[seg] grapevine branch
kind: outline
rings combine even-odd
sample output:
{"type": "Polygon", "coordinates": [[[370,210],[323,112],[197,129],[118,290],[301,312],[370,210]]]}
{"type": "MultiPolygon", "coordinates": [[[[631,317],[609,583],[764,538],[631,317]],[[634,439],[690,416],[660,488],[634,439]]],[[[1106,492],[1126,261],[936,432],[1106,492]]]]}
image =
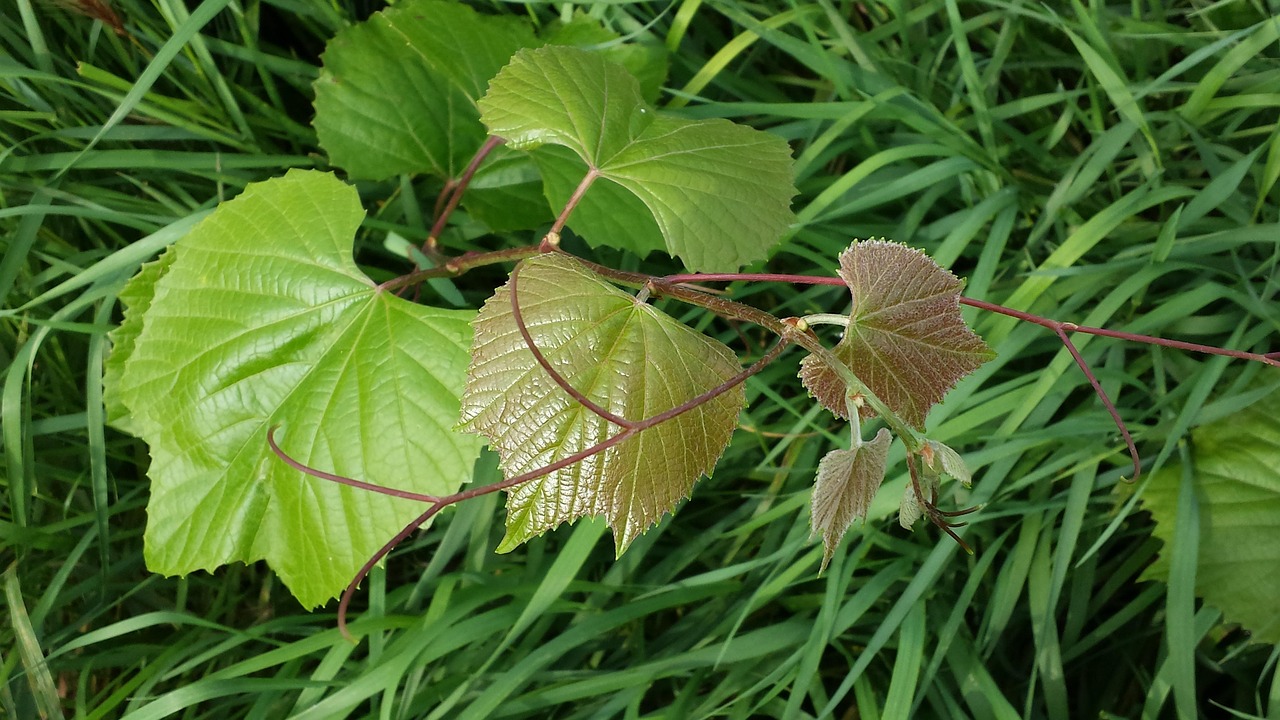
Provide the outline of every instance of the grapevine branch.
{"type": "MultiPolygon", "coordinates": [[[[1228,349],[1134,333],[1080,325],[1056,320],[992,303],[960,296],[959,303],[1042,326],[1054,332],[1071,356],[1114,421],[1128,449],[1134,469],[1132,480],[1137,480],[1141,474],[1140,458],[1132,437],[1117,409],[1088,364],[1075,347],[1070,338],[1071,333],[1083,333],[1201,353],[1259,362],[1280,368],[1280,351],[1264,354],[1228,349]]],[[[845,280],[837,277],[759,273],[755,274],[739,273],[711,274],[694,273],[670,275],[663,278],[666,283],[687,283],[713,281],[760,281],[818,285],[846,286],[845,280]]]]}
{"type": "Polygon", "coordinates": [[[482,163],[494,149],[506,142],[498,136],[490,136],[476,153],[458,178],[447,181],[436,201],[436,218],[422,249],[425,254],[434,251],[439,237],[447,223],[449,218],[460,202],[472,179],[482,163]]]}
{"type": "MultiPolygon", "coordinates": [[[[432,496],[391,489],[315,469],[289,456],[273,438],[278,426],[271,427],[268,432],[268,442],[271,449],[283,462],[307,475],[383,494],[428,502],[430,506],[375,552],[357,572],[342,594],[338,611],[339,631],[349,640],[353,640],[346,623],[348,608],[355,591],[374,566],[416,529],[446,507],[470,499],[510,488],[545,476],[609,449],[646,430],[692,410],[737,386],[772,363],[789,344],[790,338],[782,337],[773,347],[753,364],[714,388],[664,412],[634,423],[603,441],[544,466],[499,482],[443,496],[432,496]]],[[[543,368],[549,367],[544,363],[540,363],[543,368]]]]}
{"type": "MultiPolygon", "coordinates": [[[[765,311],[705,292],[694,283],[713,281],[757,281],[846,286],[839,277],[774,274],[682,274],[660,277],[618,270],[576,258],[593,271],[613,281],[699,306],[720,316],[756,324],[816,354],[843,375],[853,376],[811,332],[805,332],[792,321],[783,320],[765,311]]],[[[487,487],[440,498],[397,490],[392,490],[291,463],[297,469],[317,477],[391,495],[433,503],[440,507],[532,480],[596,454],[669,417],[659,416],[638,423],[609,412],[579,392],[555,369],[535,343],[523,317],[518,298],[519,265],[512,272],[511,295],[513,318],[531,354],[557,385],[587,409],[624,429],[613,437],[547,467],[487,487]]],[[[1133,462],[1135,481],[1142,473],[1137,448],[1119,412],[1069,337],[1076,332],[1260,362],[1280,368],[1280,353],[1261,354],[1227,349],[1059,321],[972,298],[959,297],[960,303],[1035,324],[1053,331],[1071,355],[1119,429],[1133,462]]],[[[559,252],[556,233],[551,233],[538,245],[485,253],[465,253],[437,268],[414,272],[384,284],[384,290],[399,287],[433,276],[456,275],[482,265],[519,260],[547,252],[559,252]]],[[[969,552],[948,518],[968,513],[974,509],[949,512],[937,508],[936,488],[927,498],[920,485],[913,465],[909,462],[917,498],[929,519],[969,552]]],[[[344,596],[340,611],[344,629],[346,606],[354,589],[372,567],[419,525],[439,510],[426,512],[385,546],[358,575],[344,596]]],[[[589,172],[556,222],[561,227],[596,176],[589,172]]],[[[919,449],[920,440],[908,427],[894,427],[911,452],[919,449]]],[[[752,375],[784,350],[781,342],[752,368],[752,375]]],[[[711,398],[701,396],[674,410],[686,411],[711,398]]],[[[892,412],[880,412],[881,416],[892,420],[892,412]]],[[[273,444],[273,449],[285,459],[285,455],[273,444]]],[[[864,393],[874,402],[874,393],[864,393]]],[[[854,376],[847,381],[859,383],[854,376]]]]}
{"type": "MultiPolygon", "coordinates": [[[[795,333],[773,314],[726,299],[713,297],[691,284],[712,281],[756,281],[845,286],[844,280],[838,277],[764,273],[676,274],[661,278],[617,270],[578,259],[597,273],[620,283],[642,288],[642,292],[654,291],[709,310],[723,317],[754,323],[781,337],[791,331],[796,342],[820,357],[849,382],[861,383],[837,361],[812,333],[795,333]]],[[[1141,476],[1140,456],[1130,433],[1113,402],[1071,340],[1069,335],[1077,332],[1188,351],[1260,362],[1280,368],[1280,351],[1260,354],[1064,322],[972,298],[960,297],[959,303],[1042,326],[1055,333],[1087,380],[1119,430],[1133,463],[1133,481],[1141,476]]],[[[545,239],[535,251],[523,254],[534,248],[522,248],[507,257],[497,257],[495,253],[466,254],[440,268],[412,274],[386,284],[418,282],[438,274],[458,274],[478,265],[531,256],[549,248],[545,239]]],[[[557,217],[547,237],[552,240],[550,249],[558,250],[558,238],[572,212],[601,173],[591,166],[557,217]]],[[[506,140],[493,135],[476,154],[446,207],[439,215],[432,237],[443,227],[475,170],[492,149],[506,140]]],[[[580,402],[584,400],[538,353],[521,321],[516,319],[526,343],[559,386],[580,402]]],[[[908,429],[893,422],[895,431],[913,452],[919,448],[920,440],[908,429]]],[[[585,407],[611,422],[626,428],[626,419],[585,402],[585,407]]],[[[889,421],[894,416],[881,406],[876,412],[889,421]]],[[[515,281],[513,272],[512,291],[513,311],[518,313],[515,304],[515,281]]],[[[874,405],[879,403],[867,390],[874,405]]],[[[865,386],[850,389],[865,390],[865,386]]]]}
{"type": "MultiPolygon", "coordinates": [[[[549,464],[490,485],[441,496],[388,488],[312,468],[290,457],[275,441],[276,426],[268,430],[268,442],[273,452],[292,468],[317,478],[383,494],[428,503],[428,507],[373,554],[343,591],[337,619],[343,636],[352,639],[345,620],[355,590],[368,573],[415,530],[449,505],[532,481],[601,453],[652,427],[686,413],[738,385],[767,366],[793,342],[817,356],[844,380],[850,392],[861,395],[907,445],[911,487],[925,515],[969,553],[973,551],[953,529],[965,525],[950,520],[977,510],[941,511],[937,506],[937,485],[932,485],[927,498],[915,460],[923,448],[923,440],[891,411],[815,336],[804,321],[794,318],[782,319],[770,313],[717,295],[695,284],[713,281],[756,281],[845,286],[842,278],[761,273],[679,274],[660,277],[614,269],[575,258],[596,273],[616,283],[641,289],[636,302],[644,302],[650,294],[660,294],[700,307],[728,319],[754,323],[778,336],[778,342],[751,366],[712,389],[662,413],[636,422],[612,413],[573,387],[555,368],[539,348],[524,319],[518,293],[519,263],[510,276],[510,299],[513,320],[525,344],[537,362],[558,387],[589,411],[621,428],[619,432],[594,445],[549,464]]],[[[437,200],[435,221],[422,250],[437,260],[437,268],[421,268],[378,286],[382,291],[397,291],[433,277],[452,277],[484,265],[518,261],[548,252],[559,252],[559,236],[574,209],[600,174],[597,168],[590,168],[540,244],[489,252],[468,252],[450,259],[439,252],[437,240],[483,160],[505,140],[492,136],[477,152],[460,177],[447,183],[437,200]]],[[[1280,352],[1257,354],[1063,322],[983,301],[959,297],[962,304],[1037,324],[1054,332],[1083,373],[1118,427],[1132,458],[1135,480],[1141,471],[1139,455],[1128,429],[1098,380],[1069,337],[1076,332],[1260,362],[1280,368],[1280,352]]]]}

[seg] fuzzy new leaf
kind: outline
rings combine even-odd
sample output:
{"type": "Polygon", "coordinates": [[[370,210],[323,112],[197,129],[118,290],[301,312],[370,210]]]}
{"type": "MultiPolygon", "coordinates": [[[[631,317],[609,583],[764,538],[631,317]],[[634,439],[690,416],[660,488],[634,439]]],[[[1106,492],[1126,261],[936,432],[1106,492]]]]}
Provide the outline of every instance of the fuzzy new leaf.
{"type": "MultiPolygon", "coordinates": [[[[848,327],[833,352],[895,413],[917,429],[923,429],[928,412],[961,379],[993,356],[986,344],[966,326],[959,310],[959,293],[964,283],[919,251],[897,243],[875,240],[855,243],[840,256],[840,275],[850,287],[853,302],[848,327]]],[[[814,356],[804,359],[800,375],[808,391],[837,416],[847,418],[845,381],[814,356]]],[[[869,406],[862,407],[864,416],[873,414],[869,406]]]]}
{"type": "Polygon", "coordinates": [[[364,561],[422,509],[419,504],[306,477],[272,455],[265,439],[269,426],[281,424],[283,449],[305,464],[376,483],[437,495],[453,492],[469,477],[481,442],[451,429],[457,418],[474,313],[419,307],[380,289],[359,270],[352,258],[353,238],[364,214],[355,189],[324,173],[292,171],[285,177],[249,186],[239,197],[222,205],[170,251],[163,263],[144,270],[122,295],[130,305],[125,326],[113,337],[122,356],[120,372],[107,377],[108,405],[129,412],[125,429],[138,433],[150,445],[152,489],[145,540],[145,561],[155,572],[180,575],[233,562],[266,559],[305,606],[314,606],[337,594],[364,561]]]}
{"type": "Polygon", "coordinates": [[[814,533],[822,535],[824,546],[822,569],[826,567],[844,535],[855,519],[865,519],[870,505],[884,478],[887,456],[892,437],[887,429],[882,428],[870,442],[859,442],[850,450],[834,450],[828,453],[819,464],[816,483],[812,493],[811,526],[814,533]]]}
{"type": "MultiPolygon", "coordinates": [[[[731,350],[616,288],[571,258],[550,254],[523,262],[514,278],[521,315],[534,342],[549,364],[575,389],[607,412],[635,423],[679,406],[731,378],[742,370],[731,350]]],[[[645,430],[593,456],[508,490],[507,533],[498,550],[503,552],[562,523],[590,515],[604,515],[613,529],[618,553],[686,496],[699,476],[709,473],[730,439],[745,399],[740,385],[683,414],[645,430]]],[[[463,429],[483,434],[499,454],[504,473],[510,478],[548,465],[610,438],[623,429],[589,409],[567,394],[536,360],[514,321],[510,281],[486,302],[475,322],[475,343],[462,404],[463,429]]]]}
{"type": "Polygon", "coordinates": [[[935,478],[944,475],[951,477],[968,487],[972,485],[972,475],[962,457],[955,450],[944,444],[931,439],[926,439],[921,452],[923,461],[921,470],[925,475],[935,478]]]}
{"type": "MultiPolygon", "coordinates": [[[[583,164],[582,175],[593,169],[607,182],[616,183],[642,202],[661,237],[630,243],[633,248],[664,247],[693,270],[726,271],[763,258],[791,222],[790,199],[796,192],[792,183],[790,149],[781,138],[722,120],[692,121],[659,114],[645,103],[637,80],[623,67],[599,55],[573,48],[553,46],[518,52],[510,64],[500,72],[479,104],[483,121],[492,133],[520,148],[530,149],[546,143],[570,148],[583,164]]],[[[607,229],[595,220],[610,213],[605,206],[570,218],[569,226],[595,244],[613,244],[607,229]]],[[[581,207],[598,203],[589,190],[581,207]]]]}

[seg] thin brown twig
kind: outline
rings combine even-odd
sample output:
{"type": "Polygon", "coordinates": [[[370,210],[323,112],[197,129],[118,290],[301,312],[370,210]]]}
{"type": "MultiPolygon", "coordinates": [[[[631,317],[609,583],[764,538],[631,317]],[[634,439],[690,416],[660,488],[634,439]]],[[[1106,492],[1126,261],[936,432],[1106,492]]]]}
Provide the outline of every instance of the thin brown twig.
{"type": "Polygon", "coordinates": [[[1276,367],[1280,367],[1280,352],[1262,354],[1162,338],[1154,336],[1080,325],[1074,323],[1056,320],[976,299],[961,297],[960,302],[966,305],[1004,315],[1035,324],[1056,331],[1060,329],[1073,333],[1077,332],[1188,351],[1264,363],[1276,367]]]}
{"type": "Polygon", "coordinates": [[[452,213],[457,207],[476,172],[481,164],[495,148],[505,143],[505,139],[495,136],[489,136],[472,158],[460,176],[447,182],[437,201],[437,209],[440,204],[439,198],[449,197],[443,208],[438,210],[435,220],[422,249],[426,252],[429,244],[433,239],[438,240],[452,213]]]}
{"type": "Polygon", "coordinates": [[[1117,409],[1103,388],[1088,364],[1078,351],[1063,327],[1055,327],[1055,332],[1093,388],[1096,394],[1112,418],[1119,430],[1131,456],[1134,472],[1131,481],[1135,482],[1141,477],[1141,461],[1135,444],[1117,409]]]}
{"type": "Polygon", "coordinates": [[[282,450],[273,436],[280,426],[276,424],[269,428],[267,436],[268,445],[274,454],[288,465],[301,472],[308,475],[340,484],[389,496],[429,503],[439,502],[441,497],[432,495],[386,487],[323,471],[306,465],[295,459],[282,450]]]}
{"type": "Polygon", "coordinates": [[[548,252],[541,244],[487,252],[468,252],[453,258],[438,267],[418,270],[391,279],[377,286],[382,291],[393,292],[405,287],[420,283],[429,278],[440,277],[454,277],[477,267],[500,263],[517,261],[548,252]]]}
{"type": "MultiPolygon", "coordinates": [[[[1188,351],[1259,362],[1280,368],[1280,351],[1263,354],[1222,348],[1140,334],[1079,325],[1069,322],[1060,321],[988,302],[960,296],[957,300],[962,304],[1042,326],[1054,332],[1085,376],[1099,399],[1112,418],[1124,441],[1133,463],[1135,481],[1141,474],[1140,457],[1132,436],[1114,404],[1070,339],[1068,333],[1077,332],[1188,351]]],[[[684,284],[703,281],[758,281],[837,286],[847,285],[842,278],[827,276],[808,276],[766,273],[728,273],[706,274],[695,273],[670,275],[662,278],[663,282],[684,284]]]]}

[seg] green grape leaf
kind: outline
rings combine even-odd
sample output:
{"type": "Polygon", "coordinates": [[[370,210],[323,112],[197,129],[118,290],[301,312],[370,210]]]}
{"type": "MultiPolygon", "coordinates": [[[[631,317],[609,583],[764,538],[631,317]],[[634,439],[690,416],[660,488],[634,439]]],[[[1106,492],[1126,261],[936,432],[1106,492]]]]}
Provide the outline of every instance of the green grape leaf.
{"type": "MultiPolygon", "coordinates": [[[[793,194],[790,149],[781,138],[723,120],[692,121],[659,114],[645,103],[636,77],[604,56],[570,47],[551,46],[519,52],[494,79],[480,104],[481,118],[491,133],[524,150],[548,143],[570,148],[584,164],[581,177],[592,171],[626,189],[645,205],[662,234],[666,249],[693,270],[724,271],[764,258],[794,218],[789,208],[793,194]]],[[[569,221],[571,229],[596,243],[610,243],[608,228],[598,227],[591,217],[579,218],[574,214],[569,221]]]]}
{"type": "MultiPolygon", "coordinates": [[[[621,186],[602,178],[584,195],[573,213],[574,222],[594,229],[592,233],[582,236],[591,247],[605,246],[627,250],[642,258],[654,251],[665,249],[663,236],[652,214],[639,198],[621,186]]],[[[545,196],[551,207],[565,207],[582,178],[582,163],[569,149],[555,145],[546,145],[531,151],[530,155],[537,164],[543,179],[545,196]]]]}
{"type": "MultiPolygon", "coordinates": [[[[546,466],[605,441],[623,430],[568,395],[536,360],[518,328],[512,308],[512,283],[527,330],[547,362],[576,390],[605,411],[636,423],[683,404],[738,374],[742,370],[731,350],[607,283],[576,260],[560,255],[544,255],[523,262],[506,285],[487,301],[474,322],[475,341],[462,404],[462,428],[484,435],[499,454],[505,476],[512,478],[546,466]]],[[[604,515],[613,530],[618,554],[687,495],[700,475],[709,474],[733,433],[745,396],[741,384],[683,414],[646,429],[597,454],[508,490],[507,532],[498,550],[502,553],[565,522],[592,515],[604,515]]]]}
{"type": "MultiPolygon", "coordinates": [[[[241,196],[224,204],[174,246],[166,273],[146,269],[128,292],[144,301],[129,307],[130,317],[143,310],[140,327],[108,392],[130,412],[131,424],[150,446],[152,489],[145,540],[146,564],[156,572],[181,575],[235,561],[267,560],[305,607],[314,606],[337,594],[369,556],[423,509],[421,504],[308,477],[275,458],[266,442],[268,428],[279,424],[282,449],[304,464],[381,485],[437,495],[453,492],[468,479],[481,442],[455,430],[474,313],[417,306],[379,288],[361,272],[352,259],[353,238],[364,214],[355,190],[326,173],[292,170],[285,177],[247,187],[241,196]]],[[[117,348],[128,346],[129,324],[115,338],[117,348]]]]}
{"type": "Polygon", "coordinates": [[[578,10],[568,22],[554,25],[544,37],[549,44],[572,46],[588,49],[594,48],[608,59],[622,65],[638,79],[643,99],[651,104],[656,102],[668,72],[668,54],[664,45],[643,43],[623,43],[619,34],[601,25],[600,21],[578,10]]]}
{"type": "MultiPolygon", "coordinates": [[[[1201,426],[1193,432],[1192,462],[1199,509],[1200,536],[1195,592],[1209,604],[1222,610],[1227,620],[1241,624],[1257,642],[1280,643],[1280,616],[1276,611],[1276,599],[1280,593],[1280,499],[1280,401],[1280,391],[1274,391],[1260,400],[1221,420],[1201,426]]],[[[1169,546],[1179,529],[1176,521],[1182,467],[1174,465],[1153,474],[1142,500],[1156,522],[1153,534],[1169,546]]],[[[1163,552],[1145,573],[1144,578],[1167,581],[1170,568],[1168,555],[1163,552]]]]}
{"type": "MultiPolygon", "coordinates": [[[[914,427],[923,429],[928,412],[956,383],[993,356],[986,344],[966,326],[959,310],[959,293],[964,283],[921,252],[901,244],[880,240],[856,242],[840,256],[840,275],[850,287],[853,301],[849,324],[833,351],[886,406],[914,427]]],[[[847,418],[845,381],[818,359],[811,355],[802,362],[800,376],[809,392],[838,417],[847,418]]],[[[864,404],[862,413],[869,417],[873,411],[864,404]]]]}
{"type": "Polygon", "coordinates": [[[334,163],[355,178],[382,179],[403,173],[427,172],[442,177],[456,177],[483,142],[485,134],[475,102],[483,94],[488,83],[518,49],[538,44],[528,24],[517,18],[481,15],[463,4],[436,0],[411,0],[374,14],[366,21],[343,30],[330,41],[322,57],[323,67],[315,85],[315,126],[319,142],[334,163]]]}
{"type": "Polygon", "coordinates": [[[867,443],[855,437],[855,445],[849,450],[836,449],[830,452],[820,461],[811,502],[811,525],[813,533],[822,535],[824,546],[824,557],[821,570],[825,569],[844,535],[855,519],[865,519],[871,502],[884,479],[887,457],[892,437],[888,429],[881,428],[875,437],[867,443]]]}
{"type": "Polygon", "coordinates": [[[167,271],[176,257],[177,249],[171,245],[154,261],[143,265],[138,274],[129,281],[118,297],[124,308],[124,317],[121,325],[109,334],[112,346],[111,352],[104,364],[104,404],[108,423],[120,431],[139,437],[143,432],[120,398],[118,392],[119,384],[143,326],[143,320],[154,296],[155,284],[167,271]]]}

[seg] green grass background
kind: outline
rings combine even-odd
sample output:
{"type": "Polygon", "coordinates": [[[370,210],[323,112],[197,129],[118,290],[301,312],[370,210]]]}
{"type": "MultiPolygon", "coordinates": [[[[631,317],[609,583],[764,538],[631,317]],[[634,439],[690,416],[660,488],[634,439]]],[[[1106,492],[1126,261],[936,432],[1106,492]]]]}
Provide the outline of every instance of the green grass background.
{"type": "MultiPolygon", "coordinates": [[[[1162,547],[1151,532],[1114,426],[1055,339],[1042,329],[965,311],[1000,356],[962,384],[931,417],[931,436],[961,449],[976,475],[972,491],[947,492],[944,505],[986,504],[965,534],[978,553],[970,558],[932,528],[906,533],[891,517],[905,474],[898,451],[871,523],[852,530],[826,573],[817,575],[822,546],[808,537],[808,496],[817,462],[844,432],[799,389],[794,352],[747,384],[751,405],[715,476],[616,563],[601,523],[580,521],[505,555],[494,555],[504,513],[496,496],[465,503],[399,549],[361,590],[356,646],[339,636],[332,608],[306,614],[262,564],[173,579],[149,574],[142,562],[147,453],[142,443],[103,426],[100,375],[122,281],[221,200],[290,167],[327,167],[308,122],[318,54],[335,31],[381,7],[371,2],[117,0],[127,38],[55,1],[3,0],[0,6],[0,348],[4,499],[0,522],[5,618],[0,628],[0,713],[8,717],[502,718],[1280,717],[1277,654],[1192,597],[1193,545],[1174,559],[1170,585],[1138,579],[1162,547]]],[[[968,280],[968,295],[1063,319],[1244,349],[1275,350],[1280,158],[1280,22],[1265,1],[1043,3],[1017,0],[892,2],[685,0],[581,6],[619,31],[674,51],[663,104],[693,117],[728,117],[784,136],[796,150],[799,223],[767,267],[774,272],[829,273],[853,237],[887,236],[923,249],[968,280]]],[[[1134,433],[1149,473],[1178,457],[1188,429],[1237,410],[1266,368],[1083,337],[1078,342],[1134,433]]],[[[375,278],[404,270],[382,243],[388,232],[422,238],[438,184],[427,178],[360,185],[371,214],[356,247],[375,278]]],[[[843,311],[848,299],[835,289],[741,283],[733,295],[782,315],[843,311]]],[[[722,337],[748,359],[763,349],[760,333],[675,307],[688,323],[722,337]]],[[[462,216],[444,241],[451,251],[528,243],[533,233],[494,237],[462,216]]],[[[478,305],[501,278],[495,269],[456,280],[465,300],[478,305]]],[[[550,21],[572,6],[497,4],[485,8],[550,21]]],[[[602,252],[597,259],[628,269],[669,270],[662,261],[602,252]]],[[[498,478],[488,459],[476,481],[498,478]]]]}

